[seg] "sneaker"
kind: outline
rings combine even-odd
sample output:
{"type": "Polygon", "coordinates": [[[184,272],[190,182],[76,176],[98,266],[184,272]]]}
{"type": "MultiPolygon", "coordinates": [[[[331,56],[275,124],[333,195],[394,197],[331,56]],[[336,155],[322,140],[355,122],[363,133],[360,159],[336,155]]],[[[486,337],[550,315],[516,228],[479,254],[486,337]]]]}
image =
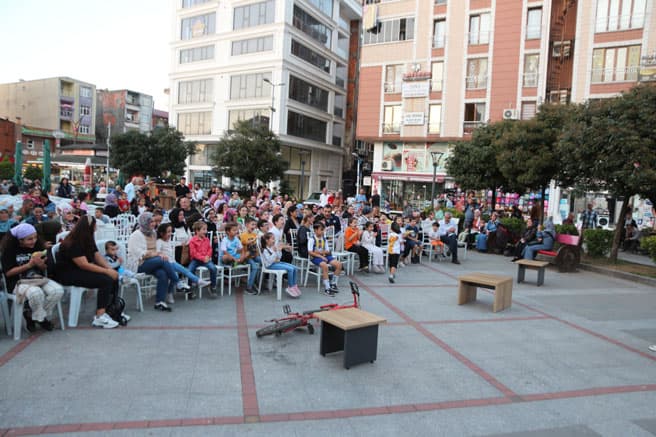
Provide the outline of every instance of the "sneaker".
{"type": "Polygon", "coordinates": [[[177,285],[177,289],[182,290],[189,290],[190,288],[190,287],[186,282],[181,280],[182,281],[178,281],[177,285]]]}
{"type": "Polygon", "coordinates": [[[248,287],[244,289],[244,293],[248,295],[256,295],[258,294],[257,290],[256,290],[252,287],[248,287]]]}
{"type": "Polygon", "coordinates": [[[458,264],[456,265],[462,264],[458,261],[460,260],[454,259],[456,260],[452,260],[453,265],[454,264],[458,264]]]}
{"type": "Polygon", "coordinates": [[[297,297],[300,297],[302,294],[301,290],[299,289],[298,285],[296,285],[293,287],[292,288],[296,294],[297,297]]]}
{"type": "Polygon", "coordinates": [[[406,266],[404,263],[400,261],[398,264],[399,268],[400,266],[401,268],[406,266]]]}
{"type": "Polygon", "coordinates": [[[170,304],[174,304],[175,302],[175,301],[174,297],[172,293],[168,293],[166,297],[166,303],[170,304]]]}
{"type": "Polygon", "coordinates": [[[154,307],[154,309],[165,312],[171,312],[172,310],[172,308],[168,306],[165,302],[157,302],[154,307]]]}
{"type": "Polygon", "coordinates": [[[365,267],[361,267],[357,270],[360,272],[367,273],[369,272],[369,267],[367,266],[363,266],[365,267]]]}
{"type": "Polygon", "coordinates": [[[131,316],[130,316],[123,312],[121,315],[125,320],[129,322],[131,320],[131,316]]]}
{"type": "Polygon", "coordinates": [[[24,318],[26,322],[26,329],[31,333],[35,332],[36,328],[36,323],[32,320],[31,315],[31,311],[27,310],[24,310],[23,313],[24,318]]]}
{"type": "Polygon", "coordinates": [[[191,291],[187,291],[185,295],[185,299],[188,300],[193,300],[197,298],[196,294],[191,291]]]}
{"type": "Polygon", "coordinates": [[[208,280],[202,279],[201,278],[197,284],[198,288],[203,288],[208,286],[212,283],[208,280]]]}
{"type": "Polygon", "coordinates": [[[339,293],[339,290],[336,284],[332,283],[331,283],[330,287],[330,291],[334,294],[339,293]]]}
{"type": "Polygon", "coordinates": [[[52,331],[54,328],[53,323],[48,320],[44,318],[44,320],[37,323],[45,330],[48,331],[52,331]]]}
{"type": "Polygon", "coordinates": [[[100,328],[109,329],[115,328],[120,324],[114,321],[108,314],[104,313],[100,316],[95,315],[91,326],[100,328]]]}
{"type": "Polygon", "coordinates": [[[649,350],[655,352],[656,352],[656,344],[654,345],[652,345],[648,347],[649,350]]]}
{"type": "Polygon", "coordinates": [[[289,296],[293,298],[297,298],[298,297],[293,289],[288,287],[288,288],[285,289],[285,291],[289,296]]]}
{"type": "Polygon", "coordinates": [[[335,293],[329,289],[325,289],[321,292],[325,295],[331,297],[335,297],[335,293]]]}
{"type": "Polygon", "coordinates": [[[395,283],[394,277],[391,274],[388,278],[389,282],[391,283],[395,283]]]}

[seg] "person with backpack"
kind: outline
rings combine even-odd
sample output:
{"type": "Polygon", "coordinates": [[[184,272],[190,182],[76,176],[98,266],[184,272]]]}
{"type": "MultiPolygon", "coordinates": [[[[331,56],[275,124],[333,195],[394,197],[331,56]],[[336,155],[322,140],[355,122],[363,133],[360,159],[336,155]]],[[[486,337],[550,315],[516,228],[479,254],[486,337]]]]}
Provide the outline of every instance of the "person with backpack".
{"type": "Polygon", "coordinates": [[[56,262],[56,281],[63,285],[97,289],[97,310],[92,322],[93,327],[109,329],[117,327],[120,323],[116,319],[126,321],[130,318],[123,313],[118,302],[118,294],[119,284],[118,272],[110,267],[103,255],[98,250],[94,238],[96,226],[96,219],[91,215],[86,215],[81,218],[72,230],[61,243],[55,256],[56,262]],[[113,315],[107,314],[111,307],[113,315]],[[114,310],[117,306],[120,310],[114,310]]]}

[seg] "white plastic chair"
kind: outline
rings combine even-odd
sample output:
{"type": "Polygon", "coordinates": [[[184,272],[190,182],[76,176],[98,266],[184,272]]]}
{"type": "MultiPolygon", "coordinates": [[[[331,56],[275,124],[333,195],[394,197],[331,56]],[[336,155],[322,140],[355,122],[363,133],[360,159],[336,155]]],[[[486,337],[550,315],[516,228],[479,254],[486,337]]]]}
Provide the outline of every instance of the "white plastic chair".
{"type": "Polygon", "coordinates": [[[347,251],[345,251],[343,246],[344,240],[343,238],[337,239],[335,237],[335,231],[333,226],[330,226],[325,229],[325,238],[330,251],[331,251],[333,257],[342,262],[345,271],[347,275],[352,275],[354,270],[355,262],[355,253],[347,251]],[[341,246],[337,248],[336,244],[341,244],[341,246]]]}
{"type": "MultiPolygon", "coordinates": [[[[69,285],[68,286],[62,285],[65,292],[68,292],[70,299],[69,303],[68,322],[68,327],[76,327],[78,323],[79,313],[81,305],[82,295],[88,290],[87,288],[69,285]]],[[[57,257],[61,243],[57,243],[51,248],[53,259],[56,262],[57,257]]]]}
{"type": "MultiPolygon", "coordinates": [[[[287,272],[283,270],[274,270],[265,268],[263,263],[260,272],[260,277],[259,281],[258,292],[261,294],[263,277],[267,274],[276,276],[276,287],[277,293],[276,295],[279,302],[282,298],[282,294],[283,280],[284,276],[287,272]]],[[[258,238],[257,243],[257,248],[261,260],[261,252],[260,241],[258,238]]]]}
{"type": "Polygon", "coordinates": [[[304,280],[304,273],[309,262],[308,258],[302,257],[299,255],[297,233],[298,229],[290,229],[291,242],[293,249],[293,264],[297,266],[301,274],[301,278],[299,278],[299,283],[302,283],[304,280]]]}

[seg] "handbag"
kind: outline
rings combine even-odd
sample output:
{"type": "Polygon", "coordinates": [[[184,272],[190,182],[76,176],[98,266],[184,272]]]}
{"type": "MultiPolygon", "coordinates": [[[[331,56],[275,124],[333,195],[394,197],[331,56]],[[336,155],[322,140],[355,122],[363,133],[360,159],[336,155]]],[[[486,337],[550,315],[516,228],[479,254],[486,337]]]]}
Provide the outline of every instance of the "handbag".
{"type": "Polygon", "coordinates": [[[180,264],[184,265],[188,265],[191,261],[190,256],[189,245],[184,245],[182,246],[181,247],[181,257],[180,264]]]}

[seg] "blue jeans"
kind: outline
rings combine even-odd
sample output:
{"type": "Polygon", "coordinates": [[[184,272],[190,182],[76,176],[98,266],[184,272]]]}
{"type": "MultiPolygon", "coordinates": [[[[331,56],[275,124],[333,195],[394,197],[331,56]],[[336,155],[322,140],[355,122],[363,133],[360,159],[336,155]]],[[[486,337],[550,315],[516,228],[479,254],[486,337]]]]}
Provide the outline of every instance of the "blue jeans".
{"type": "Polygon", "coordinates": [[[176,273],[182,274],[183,275],[189,279],[192,283],[197,284],[199,281],[199,277],[192,272],[191,271],[180,264],[176,262],[172,262],[171,265],[176,273]]]}
{"type": "Polygon", "coordinates": [[[144,273],[153,275],[157,278],[156,295],[156,302],[162,302],[165,300],[167,292],[174,291],[178,281],[178,277],[170,262],[162,260],[160,257],[153,257],[145,260],[138,268],[138,273],[144,273]]]}
{"type": "Polygon", "coordinates": [[[217,277],[217,268],[215,264],[211,261],[204,263],[198,260],[194,259],[189,265],[188,270],[191,272],[195,272],[196,268],[200,267],[204,267],[208,269],[210,273],[210,280],[212,288],[216,287],[217,277]]]}
{"type": "Polygon", "coordinates": [[[259,273],[260,266],[259,257],[254,259],[250,257],[247,261],[247,262],[250,266],[250,271],[249,276],[247,282],[247,287],[249,288],[253,288],[258,271],[259,273]]]}
{"type": "Polygon", "coordinates": [[[268,270],[283,270],[287,272],[288,282],[288,286],[291,287],[297,285],[296,275],[297,273],[296,266],[288,263],[281,262],[277,262],[272,264],[268,267],[268,270]]]}

